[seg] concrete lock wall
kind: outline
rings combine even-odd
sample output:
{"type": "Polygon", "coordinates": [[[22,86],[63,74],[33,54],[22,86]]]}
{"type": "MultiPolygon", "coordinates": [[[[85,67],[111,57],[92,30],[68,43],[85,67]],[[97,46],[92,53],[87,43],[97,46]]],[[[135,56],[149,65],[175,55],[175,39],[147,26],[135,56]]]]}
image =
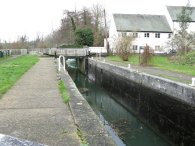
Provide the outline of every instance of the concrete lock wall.
{"type": "Polygon", "coordinates": [[[148,74],[138,72],[124,67],[120,67],[103,62],[91,59],[88,59],[88,77],[92,80],[97,84],[106,89],[113,97],[141,120],[149,126],[155,131],[161,134],[164,138],[172,141],[179,146],[181,144],[186,145],[193,145],[195,142],[195,134],[194,136],[195,128],[195,105],[195,89],[187,85],[175,82],[148,74]]]}

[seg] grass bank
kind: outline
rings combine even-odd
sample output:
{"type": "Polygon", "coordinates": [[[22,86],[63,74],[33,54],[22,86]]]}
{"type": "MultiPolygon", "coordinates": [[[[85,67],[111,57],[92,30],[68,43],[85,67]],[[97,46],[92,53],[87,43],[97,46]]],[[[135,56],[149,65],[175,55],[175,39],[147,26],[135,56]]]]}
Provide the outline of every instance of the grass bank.
{"type": "Polygon", "coordinates": [[[154,56],[151,61],[151,65],[155,66],[162,69],[167,70],[178,72],[191,75],[195,76],[195,66],[190,65],[186,64],[182,64],[178,62],[174,62],[167,57],[165,56],[154,56]]]}
{"type": "MultiPolygon", "coordinates": [[[[159,68],[165,70],[173,71],[182,73],[195,76],[195,66],[185,64],[181,64],[176,62],[171,61],[169,58],[170,57],[164,56],[153,56],[150,63],[151,66],[154,66],[159,68]]],[[[123,61],[120,57],[116,56],[109,56],[105,58],[108,59],[108,60],[122,63],[126,64],[130,64],[139,65],[139,56],[137,55],[133,55],[129,57],[129,61],[123,61]]]]}
{"type": "Polygon", "coordinates": [[[0,58],[0,63],[2,63],[9,59],[10,57],[11,59],[11,56],[8,56],[0,58]]]}
{"type": "Polygon", "coordinates": [[[70,96],[69,96],[67,88],[66,88],[64,83],[61,79],[58,84],[59,89],[65,103],[68,103],[70,99],[70,96]]]}
{"type": "Polygon", "coordinates": [[[8,60],[0,64],[0,97],[5,93],[6,93],[8,89],[10,89],[19,78],[39,60],[37,56],[33,56],[28,55],[24,56],[18,57],[16,59],[8,60]]]}

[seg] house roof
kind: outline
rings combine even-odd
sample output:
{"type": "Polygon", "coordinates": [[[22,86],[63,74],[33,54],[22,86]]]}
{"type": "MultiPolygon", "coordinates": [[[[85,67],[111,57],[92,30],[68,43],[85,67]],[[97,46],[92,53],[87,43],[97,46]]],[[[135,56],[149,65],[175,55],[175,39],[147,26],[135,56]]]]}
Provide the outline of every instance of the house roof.
{"type": "Polygon", "coordinates": [[[165,16],[163,15],[152,15],[134,14],[113,14],[114,19],[117,31],[135,32],[172,32],[170,27],[165,16]]]}
{"type": "MultiPolygon", "coordinates": [[[[174,21],[178,22],[177,18],[178,16],[182,11],[183,6],[167,6],[167,9],[169,13],[172,20],[173,21],[174,21]]],[[[191,18],[192,20],[189,22],[195,22],[195,7],[191,7],[192,11],[191,18]]]]}

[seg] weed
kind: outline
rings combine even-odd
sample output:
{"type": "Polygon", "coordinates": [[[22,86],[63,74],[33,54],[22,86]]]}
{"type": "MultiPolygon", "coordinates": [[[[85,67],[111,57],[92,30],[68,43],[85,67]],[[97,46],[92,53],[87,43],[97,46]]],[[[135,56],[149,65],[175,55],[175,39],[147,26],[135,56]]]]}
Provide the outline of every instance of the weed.
{"type": "Polygon", "coordinates": [[[79,137],[81,141],[81,146],[88,146],[88,144],[86,138],[83,133],[78,127],[77,129],[77,134],[79,137]]]}
{"type": "Polygon", "coordinates": [[[61,79],[58,84],[59,89],[65,103],[68,103],[70,99],[70,97],[68,93],[67,88],[66,88],[64,83],[61,79]]]}

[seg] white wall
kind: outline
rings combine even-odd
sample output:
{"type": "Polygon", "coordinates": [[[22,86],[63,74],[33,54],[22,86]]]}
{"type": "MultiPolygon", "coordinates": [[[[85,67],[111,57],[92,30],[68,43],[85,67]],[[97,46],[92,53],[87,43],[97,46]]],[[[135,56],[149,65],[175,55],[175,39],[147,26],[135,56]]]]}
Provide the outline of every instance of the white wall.
{"type": "MultiPolygon", "coordinates": [[[[175,31],[180,30],[179,23],[177,22],[172,22],[173,28],[172,29],[175,33],[175,31]]],[[[191,22],[189,25],[188,32],[195,32],[195,22],[191,22]]]]}
{"type": "MultiPolygon", "coordinates": [[[[150,46],[151,48],[155,49],[155,46],[160,46],[161,48],[165,48],[165,51],[169,50],[171,48],[167,48],[167,42],[169,41],[168,34],[169,33],[161,33],[160,36],[161,34],[160,38],[155,38],[155,33],[150,33],[150,37],[149,38],[145,38],[143,33],[139,32],[141,33],[138,33],[138,39],[137,37],[133,43],[133,45],[137,45],[138,46],[138,50],[135,52],[139,52],[139,47],[142,46],[146,46],[146,44],[150,46]]],[[[116,27],[113,16],[112,14],[111,21],[109,32],[109,36],[108,40],[110,47],[110,48],[114,53],[114,49],[117,41],[119,37],[122,37],[122,33],[121,32],[117,32],[116,27]]],[[[168,11],[166,11],[168,17],[169,16],[169,18],[167,18],[169,23],[172,23],[172,21],[170,17],[168,13],[168,11]]],[[[127,32],[127,36],[128,35],[132,32],[127,32]]],[[[172,25],[174,24],[170,25],[170,27],[174,26],[172,25]]]]}
{"type": "MultiPolygon", "coordinates": [[[[166,46],[168,46],[167,43],[170,39],[171,38],[168,38],[169,33],[160,33],[160,38],[155,38],[155,33],[149,33],[150,37],[149,35],[149,38],[144,37],[144,33],[138,33],[138,39],[137,37],[133,43],[133,45],[137,45],[138,47],[137,53],[138,52],[139,52],[140,45],[141,46],[146,46],[146,44],[151,48],[155,50],[155,46],[161,46],[159,47],[163,49],[162,54],[165,50],[165,52],[169,49],[171,49],[166,46]]],[[[161,50],[157,50],[159,51],[161,50]]],[[[161,52],[157,52],[159,53],[161,52]]]]}
{"type": "Polygon", "coordinates": [[[109,32],[109,36],[108,40],[110,47],[111,50],[114,51],[112,50],[115,46],[115,44],[118,37],[118,33],[116,29],[116,27],[113,16],[112,14],[111,20],[109,32]]]}
{"type": "MultiPolygon", "coordinates": [[[[143,35],[146,33],[142,32],[136,32],[138,33],[138,37],[134,39],[133,45],[137,45],[138,47],[138,49],[134,51],[137,53],[139,53],[140,46],[141,46],[145,47],[146,45],[146,44],[151,48],[155,50],[155,46],[159,46],[162,50],[163,51],[158,50],[158,52],[156,49],[155,53],[163,53],[167,52],[170,48],[168,47],[167,42],[171,39],[169,38],[168,37],[169,33],[160,33],[160,38],[156,38],[155,35],[155,33],[149,33],[149,38],[147,38],[143,35]]],[[[109,44],[110,42],[110,47],[113,47],[111,48],[112,50],[115,46],[115,42],[110,41],[109,44]]],[[[122,37],[122,32],[117,32],[118,39],[120,37],[122,37]]],[[[127,35],[132,35],[132,32],[127,32],[127,35]]],[[[115,37],[115,41],[117,40],[115,37]]]]}

